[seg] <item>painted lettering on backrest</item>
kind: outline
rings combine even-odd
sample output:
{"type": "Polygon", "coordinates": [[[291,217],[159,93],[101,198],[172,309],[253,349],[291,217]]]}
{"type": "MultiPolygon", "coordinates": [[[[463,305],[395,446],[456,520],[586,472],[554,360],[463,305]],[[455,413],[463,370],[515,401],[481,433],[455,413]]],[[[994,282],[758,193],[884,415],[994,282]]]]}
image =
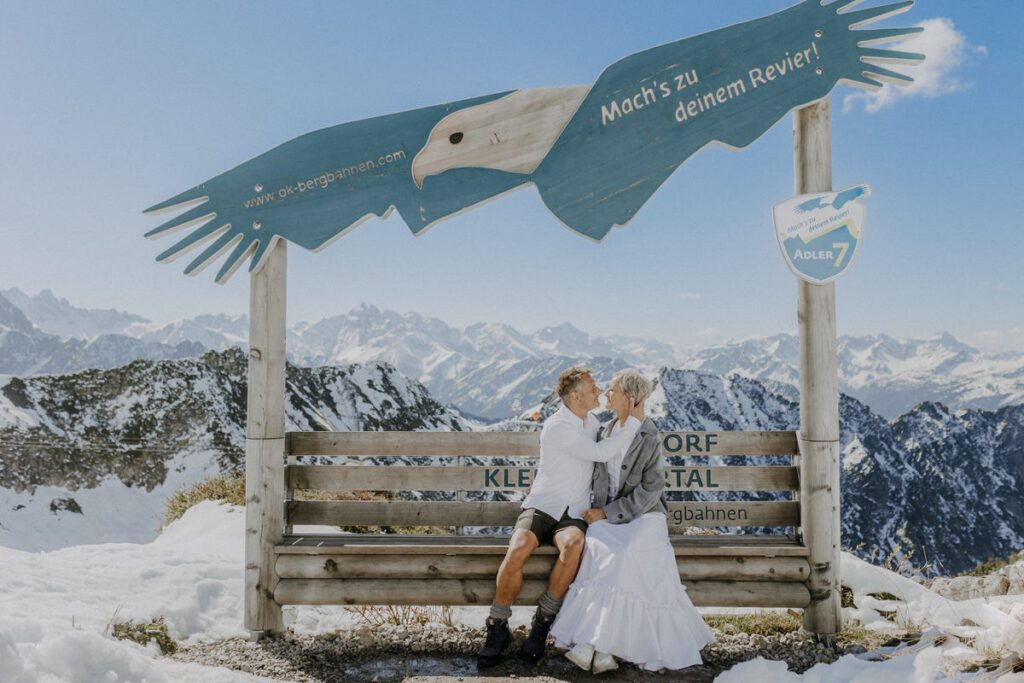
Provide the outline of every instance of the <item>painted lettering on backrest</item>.
{"type": "Polygon", "coordinates": [[[662,441],[663,453],[674,455],[684,455],[709,454],[719,442],[719,437],[718,433],[704,432],[702,433],[672,433],[664,435],[662,441]]]}
{"type": "Polygon", "coordinates": [[[500,489],[528,488],[531,484],[536,470],[531,467],[495,467],[493,468],[486,468],[482,471],[483,477],[483,484],[482,488],[487,489],[493,488],[500,489]]]}

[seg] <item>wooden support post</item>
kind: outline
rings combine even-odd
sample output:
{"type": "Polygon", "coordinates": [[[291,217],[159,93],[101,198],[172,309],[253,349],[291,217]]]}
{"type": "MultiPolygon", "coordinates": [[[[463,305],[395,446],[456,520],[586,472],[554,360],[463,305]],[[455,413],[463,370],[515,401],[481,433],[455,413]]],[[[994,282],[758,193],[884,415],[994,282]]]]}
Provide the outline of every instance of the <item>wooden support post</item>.
{"type": "Polygon", "coordinates": [[[246,461],[245,624],[253,639],[283,630],[281,606],[273,598],[278,581],[275,565],[275,545],[282,543],[284,529],[285,397],[286,263],[286,243],[282,239],[271,248],[269,256],[261,269],[252,275],[250,280],[249,343],[246,461]]]}
{"type": "MultiPolygon", "coordinates": [[[[819,286],[798,279],[798,323],[800,338],[800,380],[801,524],[805,541],[810,550],[810,576],[808,581],[811,603],[804,611],[803,626],[824,641],[831,642],[842,627],[839,569],[840,525],[838,384],[837,375],[835,304],[834,282],[819,286]]],[[[794,158],[796,194],[831,191],[832,173],[829,100],[827,99],[797,110],[794,115],[794,158]]]]}

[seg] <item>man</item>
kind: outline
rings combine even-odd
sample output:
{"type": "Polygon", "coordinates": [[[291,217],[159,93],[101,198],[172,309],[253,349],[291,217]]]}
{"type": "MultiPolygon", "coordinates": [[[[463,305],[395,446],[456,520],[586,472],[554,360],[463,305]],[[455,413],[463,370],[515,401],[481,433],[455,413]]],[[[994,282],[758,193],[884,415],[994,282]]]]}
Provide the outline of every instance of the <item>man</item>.
{"type": "Polygon", "coordinates": [[[521,590],[524,564],[541,543],[553,543],[559,553],[549,578],[548,589],[540,598],[530,632],[520,651],[525,660],[535,663],[543,656],[548,633],[579,566],[586,528],[582,515],[589,508],[593,463],[607,461],[624,451],[631,442],[642,422],[632,415],[617,434],[598,443],[595,439],[600,425],[590,411],[598,407],[600,390],[594,381],[589,368],[574,366],[559,374],[555,388],[563,404],[546,422],[541,432],[539,465],[530,492],[525,499],[504,559],[498,571],[496,596],[487,621],[487,639],[478,654],[478,664],[485,667],[496,663],[512,639],[508,624],[512,604],[521,590]]]}

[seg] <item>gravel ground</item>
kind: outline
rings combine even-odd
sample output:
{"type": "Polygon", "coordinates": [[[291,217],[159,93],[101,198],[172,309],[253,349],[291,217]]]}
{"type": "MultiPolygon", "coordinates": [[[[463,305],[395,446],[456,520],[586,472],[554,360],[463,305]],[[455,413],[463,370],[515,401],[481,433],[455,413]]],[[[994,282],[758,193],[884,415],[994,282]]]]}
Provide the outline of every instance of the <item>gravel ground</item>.
{"type": "MultiPolygon", "coordinates": [[[[715,676],[735,664],[759,656],[786,661],[791,670],[801,672],[820,662],[832,662],[843,654],[864,651],[856,646],[834,651],[816,643],[809,634],[791,633],[775,636],[716,631],[718,641],[703,650],[704,664],[680,672],[650,673],[624,663],[615,671],[596,676],[580,670],[550,647],[546,658],[536,667],[510,656],[504,663],[483,671],[476,669],[475,654],[483,640],[482,629],[452,628],[429,624],[420,626],[382,626],[375,628],[358,628],[336,633],[312,636],[287,635],[254,643],[243,640],[230,640],[182,647],[173,655],[174,659],[224,667],[285,681],[333,683],[343,681],[416,681],[420,683],[431,681],[509,680],[524,681],[592,681],[635,682],[639,681],[692,682],[712,681],[715,676]]],[[[525,637],[526,628],[520,627],[515,634],[517,644],[525,637]]]]}

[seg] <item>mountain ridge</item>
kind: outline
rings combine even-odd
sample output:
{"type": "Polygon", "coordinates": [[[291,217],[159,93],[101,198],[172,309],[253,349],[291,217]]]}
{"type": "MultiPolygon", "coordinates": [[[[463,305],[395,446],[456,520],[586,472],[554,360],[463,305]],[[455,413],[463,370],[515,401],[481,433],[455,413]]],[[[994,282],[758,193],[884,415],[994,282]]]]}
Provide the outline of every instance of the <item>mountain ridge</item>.
{"type": "MultiPolygon", "coordinates": [[[[502,420],[544,399],[560,367],[579,362],[598,364],[602,378],[620,367],[634,366],[651,374],[662,367],[703,370],[721,375],[736,374],[757,379],[779,393],[795,397],[798,385],[798,338],[791,334],[759,336],[688,352],[657,341],[631,337],[590,335],[568,322],[524,333],[505,323],[477,323],[461,328],[416,312],[400,313],[363,303],[344,314],[293,324],[287,332],[287,351],[291,362],[310,367],[382,360],[423,382],[440,401],[485,420],[502,420]]],[[[944,332],[921,339],[901,340],[882,334],[839,337],[837,345],[840,390],[867,403],[884,416],[895,417],[930,399],[954,407],[994,409],[1024,401],[1024,352],[985,353],[944,332]]],[[[206,349],[221,350],[247,344],[248,323],[245,315],[210,314],[163,325],[135,322],[94,350],[85,342],[60,342],[42,333],[12,332],[6,342],[0,337],[0,373],[24,374],[30,372],[69,372],[91,366],[116,367],[135,358],[193,357],[206,349]]]]}

